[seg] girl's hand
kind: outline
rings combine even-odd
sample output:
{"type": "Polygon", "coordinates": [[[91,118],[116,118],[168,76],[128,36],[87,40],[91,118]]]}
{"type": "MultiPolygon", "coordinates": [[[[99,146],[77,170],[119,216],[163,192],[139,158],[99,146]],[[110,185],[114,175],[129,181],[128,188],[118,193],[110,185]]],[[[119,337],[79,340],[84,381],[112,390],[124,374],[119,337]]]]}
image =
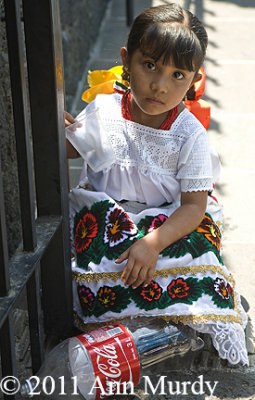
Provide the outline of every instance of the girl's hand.
{"type": "Polygon", "coordinates": [[[197,192],[189,192],[181,194],[181,205],[161,226],[149,233],[144,237],[136,242],[127,250],[121,254],[115,262],[119,264],[128,259],[121,277],[126,286],[132,285],[132,288],[136,288],[143,283],[147,286],[152,279],[159,254],[165,248],[196,229],[203,219],[205,213],[208,195],[207,191],[201,191],[197,192]]]}
{"type": "Polygon", "coordinates": [[[119,264],[120,263],[127,259],[128,260],[126,264],[121,278],[126,286],[132,285],[133,290],[143,283],[145,287],[151,282],[155,269],[158,258],[159,253],[151,244],[145,237],[134,243],[131,247],[121,254],[115,262],[119,264]]]}
{"type": "Polygon", "coordinates": [[[65,111],[65,127],[67,127],[71,125],[77,121],[73,118],[73,116],[72,115],[65,111]]]}

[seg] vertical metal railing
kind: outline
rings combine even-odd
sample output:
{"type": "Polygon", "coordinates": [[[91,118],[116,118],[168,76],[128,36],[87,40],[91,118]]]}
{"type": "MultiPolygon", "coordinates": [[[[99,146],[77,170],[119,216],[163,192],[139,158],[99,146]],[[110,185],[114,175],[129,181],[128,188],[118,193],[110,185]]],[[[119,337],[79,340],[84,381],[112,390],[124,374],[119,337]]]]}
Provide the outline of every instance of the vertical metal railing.
{"type": "MultiPolygon", "coordinates": [[[[13,322],[12,315],[14,307],[18,304],[20,294],[26,290],[28,308],[32,365],[33,373],[38,370],[44,358],[44,342],[45,334],[52,334],[62,337],[72,334],[72,300],[68,213],[68,180],[64,131],[64,102],[61,31],[58,0],[4,0],[5,21],[7,38],[17,154],[23,242],[11,259],[8,258],[2,178],[0,177],[0,342],[2,375],[16,375],[16,366],[13,322]],[[22,4],[24,25],[20,14],[22,4]]],[[[10,400],[15,399],[15,395],[3,397],[10,400]]]]}
{"type": "Polygon", "coordinates": [[[54,245],[50,245],[47,252],[41,261],[42,275],[42,285],[48,295],[43,296],[43,305],[47,312],[44,316],[47,332],[65,332],[71,324],[65,316],[70,315],[72,306],[71,293],[70,249],[67,245],[69,233],[68,200],[68,180],[64,128],[64,102],[62,56],[62,41],[58,0],[23,0],[24,20],[29,83],[35,171],[35,181],[37,196],[37,210],[39,218],[49,215],[57,215],[62,216],[62,222],[55,236],[54,245]],[[64,295],[55,296],[60,292],[59,288],[62,288],[64,295]]]}
{"type": "Polygon", "coordinates": [[[8,258],[7,237],[6,227],[5,212],[5,208],[3,192],[2,172],[1,167],[1,159],[0,162],[0,296],[6,296],[8,292],[9,288],[9,262],[8,258]]]}
{"type": "Polygon", "coordinates": [[[134,5],[133,0],[126,0],[126,20],[127,26],[131,26],[133,22],[134,14],[134,5]]]}
{"type": "Polygon", "coordinates": [[[22,226],[23,246],[25,251],[29,251],[34,249],[36,245],[35,228],[35,204],[33,186],[32,169],[31,150],[28,121],[28,102],[26,86],[24,44],[22,40],[22,33],[20,9],[20,0],[11,1],[5,0],[4,3],[5,8],[6,28],[8,49],[10,72],[10,78],[13,97],[13,111],[17,152],[18,171],[19,183],[20,205],[22,226]]]}

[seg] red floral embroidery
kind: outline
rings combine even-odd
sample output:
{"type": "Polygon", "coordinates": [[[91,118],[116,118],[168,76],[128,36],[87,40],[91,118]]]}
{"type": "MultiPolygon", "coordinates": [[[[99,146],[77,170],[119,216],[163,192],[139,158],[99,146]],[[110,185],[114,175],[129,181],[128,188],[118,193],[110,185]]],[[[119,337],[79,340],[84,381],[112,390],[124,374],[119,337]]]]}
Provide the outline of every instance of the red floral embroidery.
{"type": "Polygon", "coordinates": [[[98,299],[102,305],[106,308],[110,307],[115,305],[117,297],[116,298],[116,293],[113,291],[111,287],[106,286],[101,288],[100,287],[98,294],[98,299]]]}
{"type": "Polygon", "coordinates": [[[206,238],[215,246],[216,246],[217,250],[220,251],[221,241],[221,235],[218,226],[213,222],[209,216],[205,215],[204,219],[196,230],[197,232],[202,233],[203,233],[206,238]]]}
{"type": "Polygon", "coordinates": [[[107,213],[106,220],[106,225],[104,237],[104,242],[109,244],[110,247],[113,247],[123,242],[123,241],[131,236],[133,236],[137,233],[137,229],[135,225],[128,215],[121,209],[115,207],[107,213]]]}
{"type": "Polygon", "coordinates": [[[229,298],[229,292],[224,280],[219,278],[217,278],[214,282],[214,288],[215,292],[219,294],[223,299],[228,300],[229,298]]]}
{"type": "Polygon", "coordinates": [[[167,291],[168,289],[168,294],[169,294],[171,298],[180,298],[187,297],[190,288],[185,281],[181,278],[177,279],[172,281],[168,286],[167,291]]]}
{"type": "Polygon", "coordinates": [[[140,294],[144,299],[149,301],[158,300],[161,296],[162,292],[162,288],[154,281],[151,281],[149,285],[148,286],[143,288],[140,294]]]}
{"type": "Polygon", "coordinates": [[[81,253],[87,249],[92,241],[93,238],[95,238],[98,232],[98,225],[96,219],[94,215],[88,212],[83,217],[78,223],[75,230],[74,241],[75,246],[77,253],[81,253]]]}
{"type": "Polygon", "coordinates": [[[167,216],[163,214],[160,214],[158,215],[153,219],[148,231],[149,232],[151,232],[161,226],[164,222],[164,221],[168,219],[168,217],[167,216]]]}
{"type": "Polygon", "coordinates": [[[227,284],[227,288],[228,292],[231,297],[233,304],[233,306],[235,306],[234,291],[231,285],[229,284],[227,284]]]}
{"type": "Polygon", "coordinates": [[[86,309],[91,309],[94,301],[94,295],[88,287],[82,286],[78,286],[78,295],[80,300],[81,306],[85,308],[86,309]]]}

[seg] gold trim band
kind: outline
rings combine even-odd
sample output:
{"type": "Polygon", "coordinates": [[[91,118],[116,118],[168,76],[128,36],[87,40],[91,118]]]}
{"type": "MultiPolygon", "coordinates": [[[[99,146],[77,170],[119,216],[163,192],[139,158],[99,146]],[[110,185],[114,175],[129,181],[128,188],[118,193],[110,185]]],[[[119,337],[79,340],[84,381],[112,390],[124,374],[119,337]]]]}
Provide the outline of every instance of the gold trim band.
{"type": "MultiPolygon", "coordinates": [[[[226,280],[231,282],[234,289],[235,284],[234,280],[231,274],[227,275],[220,266],[210,265],[201,265],[197,266],[181,267],[179,268],[175,267],[163,270],[156,270],[153,276],[154,278],[159,277],[163,277],[165,278],[171,275],[175,276],[179,274],[186,275],[190,273],[194,275],[199,272],[205,274],[209,271],[215,273],[220,273],[226,280]]],[[[121,278],[122,272],[113,272],[91,273],[81,273],[77,271],[73,271],[72,274],[73,280],[77,283],[82,281],[86,281],[89,283],[93,281],[98,283],[101,279],[105,282],[111,279],[115,282],[121,278]]]]}
{"type": "MultiPolygon", "coordinates": [[[[241,324],[242,322],[239,316],[226,315],[206,314],[197,316],[191,315],[184,315],[176,316],[178,315],[168,316],[164,316],[160,315],[158,316],[154,316],[153,317],[163,319],[167,322],[171,321],[176,324],[179,322],[186,324],[189,322],[194,323],[200,323],[198,322],[206,323],[209,321],[215,322],[220,321],[225,323],[228,322],[235,322],[241,324]]],[[[89,323],[85,324],[75,311],[74,313],[74,317],[77,327],[83,331],[88,331],[107,325],[117,323],[130,318],[130,316],[118,319],[114,319],[107,321],[95,323],[89,323]]],[[[147,317],[152,317],[152,316],[150,315],[147,317]]]]}

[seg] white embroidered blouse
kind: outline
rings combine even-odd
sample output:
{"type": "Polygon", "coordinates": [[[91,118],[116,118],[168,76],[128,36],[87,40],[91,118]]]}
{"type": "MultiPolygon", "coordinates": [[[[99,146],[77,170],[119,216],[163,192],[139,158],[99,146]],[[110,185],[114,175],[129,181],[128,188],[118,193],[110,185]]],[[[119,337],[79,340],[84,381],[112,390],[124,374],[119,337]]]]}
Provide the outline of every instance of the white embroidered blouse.
{"type": "Polygon", "coordinates": [[[211,190],[214,180],[212,164],[218,169],[219,163],[217,156],[210,151],[206,131],[199,121],[186,109],[179,114],[169,130],[161,130],[152,128],[124,119],[121,112],[121,93],[97,95],[96,99],[87,106],[77,117],[77,123],[66,129],[66,134],[68,139],[85,160],[80,185],[83,185],[87,177],[92,186],[98,191],[104,192],[117,201],[124,200],[136,201],[152,206],[158,206],[166,202],[170,203],[178,200],[181,192],[211,190]]]}

